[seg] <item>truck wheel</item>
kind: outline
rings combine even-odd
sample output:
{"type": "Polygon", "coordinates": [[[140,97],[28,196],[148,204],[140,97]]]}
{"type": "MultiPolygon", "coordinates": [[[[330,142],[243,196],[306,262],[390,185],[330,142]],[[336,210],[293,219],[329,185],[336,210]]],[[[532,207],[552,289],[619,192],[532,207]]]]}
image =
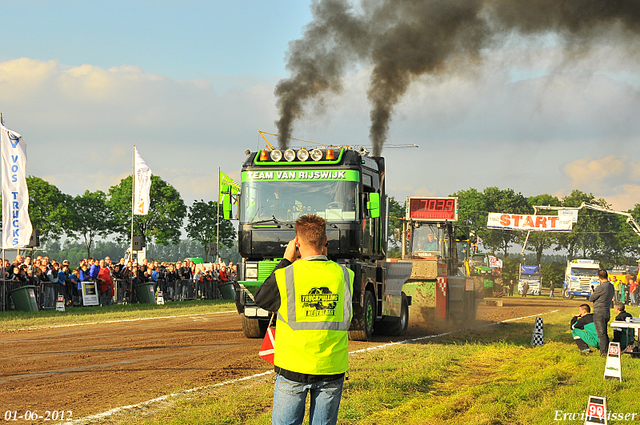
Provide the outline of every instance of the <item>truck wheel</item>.
{"type": "Polygon", "coordinates": [[[242,326],[244,334],[248,338],[263,338],[265,334],[266,330],[268,326],[268,321],[264,321],[257,319],[247,318],[243,312],[241,315],[242,319],[242,326]]]}
{"type": "Polygon", "coordinates": [[[566,290],[567,289],[563,289],[562,294],[563,298],[566,299],[573,299],[574,296],[573,295],[569,295],[566,290]]]}
{"type": "Polygon", "coordinates": [[[362,341],[369,341],[373,333],[373,328],[376,315],[376,305],[374,295],[369,291],[365,291],[363,302],[362,309],[358,316],[353,318],[350,331],[349,329],[349,337],[351,340],[362,341]]]}
{"type": "Polygon", "coordinates": [[[402,336],[407,333],[409,321],[409,309],[407,296],[402,291],[401,312],[401,316],[397,318],[396,317],[390,318],[385,321],[377,322],[375,326],[376,334],[396,336],[402,336]]]}

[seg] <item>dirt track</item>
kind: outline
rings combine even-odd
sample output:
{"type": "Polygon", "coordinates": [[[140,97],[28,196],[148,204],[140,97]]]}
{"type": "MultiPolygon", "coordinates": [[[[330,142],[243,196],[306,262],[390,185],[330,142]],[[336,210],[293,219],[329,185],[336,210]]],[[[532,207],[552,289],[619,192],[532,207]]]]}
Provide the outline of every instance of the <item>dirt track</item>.
{"type": "MultiPolygon", "coordinates": [[[[262,341],[246,339],[242,333],[240,317],[235,313],[170,318],[166,319],[0,332],[0,342],[3,354],[0,369],[0,421],[4,419],[4,412],[9,410],[21,413],[36,410],[42,415],[47,410],[70,410],[76,418],[105,411],[111,408],[137,403],[186,388],[201,386],[267,371],[270,365],[256,356],[262,341]]],[[[478,311],[478,324],[531,315],[569,306],[579,305],[578,301],[551,300],[541,297],[517,298],[503,298],[504,307],[480,307],[478,311]]],[[[412,316],[408,337],[424,336],[437,331],[412,316]]],[[[394,340],[376,336],[372,342],[350,342],[350,351],[394,340]]]]}

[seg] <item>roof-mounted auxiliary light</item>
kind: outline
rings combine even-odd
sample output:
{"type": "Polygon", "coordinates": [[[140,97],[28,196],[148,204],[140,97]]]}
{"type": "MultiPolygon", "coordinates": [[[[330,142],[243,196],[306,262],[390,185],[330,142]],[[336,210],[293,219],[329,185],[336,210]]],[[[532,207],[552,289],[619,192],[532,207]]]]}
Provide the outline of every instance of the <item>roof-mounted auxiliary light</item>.
{"type": "Polygon", "coordinates": [[[309,157],[309,152],[303,146],[303,148],[299,150],[297,154],[297,158],[301,161],[306,161],[309,157]]]}
{"type": "Polygon", "coordinates": [[[323,155],[321,150],[316,148],[311,151],[310,155],[313,161],[319,161],[321,160],[323,155]]]}
{"type": "Polygon", "coordinates": [[[295,158],[295,151],[291,149],[287,149],[284,153],[284,158],[289,162],[293,161],[295,158]]]}
{"type": "Polygon", "coordinates": [[[277,149],[272,151],[271,150],[270,158],[275,162],[279,162],[282,158],[282,151],[281,151],[277,149]]]}
{"type": "Polygon", "coordinates": [[[269,157],[268,155],[268,151],[266,150],[261,150],[260,153],[260,161],[267,161],[269,157]]]}

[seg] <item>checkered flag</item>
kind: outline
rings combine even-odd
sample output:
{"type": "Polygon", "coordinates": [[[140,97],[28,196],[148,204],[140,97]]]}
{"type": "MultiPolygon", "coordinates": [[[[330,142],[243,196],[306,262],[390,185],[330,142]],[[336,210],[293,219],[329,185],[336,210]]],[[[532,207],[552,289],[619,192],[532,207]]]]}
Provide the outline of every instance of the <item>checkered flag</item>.
{"type": "Polygon", "coordinates": [[[543,325],[543,320],[541,317],[537,317],[535,321],[533,333],[531,343],[532,346],[537,346],[542,345],[544,344],[543,325]]]}

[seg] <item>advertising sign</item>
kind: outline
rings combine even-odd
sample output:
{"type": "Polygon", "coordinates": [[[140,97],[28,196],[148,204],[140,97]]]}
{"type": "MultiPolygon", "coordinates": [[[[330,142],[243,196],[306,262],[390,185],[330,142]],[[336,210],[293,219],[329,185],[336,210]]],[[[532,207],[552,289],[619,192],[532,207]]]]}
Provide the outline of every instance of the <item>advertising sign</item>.
{"type": "Polygon", "coordinates": [[[4,249],[15,249],[24,247],[29,245],[31,235],[33,230],[28,211],[29,197],[26,181],[26,168],[27,164],[26,143],[20,134],[9,129],[0,124],[2,172],[2,227],[3,231],[2,244],[4,249]]]}
{"type": "Polygon", "coordinates": [[[97,286],[96,282],[86,281],[81,282],[82,286],[83,306],[95,306],[99,305],[98,293],[97,286]]]}
{"type": "Polygon", "coordinates": [[[134,147],[135,155],[134,196],[135,196],[134,213],[136,215],[144,215],[148,214],[150,200],[151,174],[152,174],[150,169],[144,160],[140,155],[138,151],[134,147]]]}
{"type": "Polygon", "coordinates": [[[559,215],[562,219],[569,218],[571,219],[572,223],[577,223],[578,218],[578,214],[579,208],[574,208],[576,209],[566,209],[560,210],[558,211],[559,215]]]}

